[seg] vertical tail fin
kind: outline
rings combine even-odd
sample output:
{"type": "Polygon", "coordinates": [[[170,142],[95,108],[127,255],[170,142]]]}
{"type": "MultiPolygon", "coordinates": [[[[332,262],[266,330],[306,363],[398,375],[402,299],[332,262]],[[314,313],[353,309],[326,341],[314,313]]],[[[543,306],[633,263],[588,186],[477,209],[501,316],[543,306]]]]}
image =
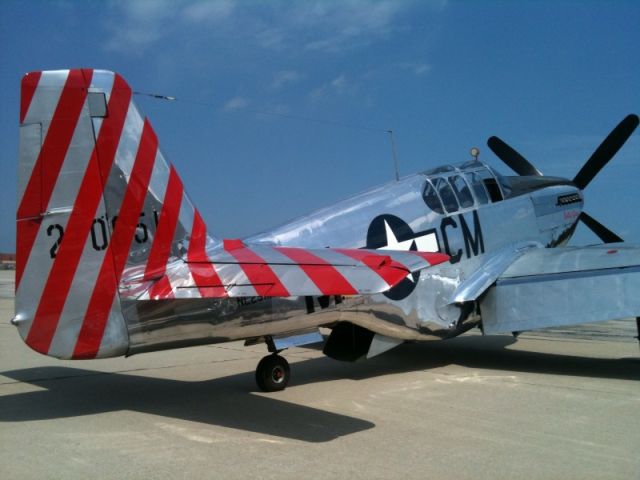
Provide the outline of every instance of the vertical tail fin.
{"type": "Polygon", "coordinates": [[[160,151],[156,134],[132,101],[132,90],[119,74],[101,70],[79,69],[28,73],[22,80],[18,182],[16,293],[16,323],[27,344],[38,352],[61,358],[91,358],[121,355],[128,350],[128,331],[120,300],[122,279],[134,277],[154,281],[152,288],[162,289],[166,265],[172,258],[181,257],[193,231],[210,242],[200,216],[185,193],[179,176],[160,151]]]}

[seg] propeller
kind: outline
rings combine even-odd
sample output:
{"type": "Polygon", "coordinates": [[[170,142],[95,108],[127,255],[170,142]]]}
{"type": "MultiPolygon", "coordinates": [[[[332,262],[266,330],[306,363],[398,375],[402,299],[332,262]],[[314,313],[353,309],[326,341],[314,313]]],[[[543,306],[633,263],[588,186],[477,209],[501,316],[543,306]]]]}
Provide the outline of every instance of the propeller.
{"type": "Polygon", "coordinates": [[[522,176],[542,176],[543,174],[533,165],[528,161],[518,152],[496,136],[493,136],[488,139],[487,143],[490,149],[506,164],[517,173],[522,176]]]}
{"type": "Polygon", "coordinates": [[[639,124],[639,118],[636,114],[631,114],[626,117],[618,124],[598,147],[584,165],[572,181],[579,189],[584,190],[585,188],[597,174],[613,157],[628,139],[639,124]]]}
{"type": "MultiPolygon", "coordinates": [[[[600,171],[615,155],[633,133],[640,123],[638,115],[630,114],[623,119],[608,135],[585,163],[571,182],[578,188],[583,191],[600,171]]],[[[518,152],[495,135],[486,141],[489,147],[504,163],[521,176],[544,176],[541,172],[518,152]]],[[[605,243],[614,243],[624,241],[620,237],[583,211],[578,218],[605,243]]]]}
{"type": "Polygon", "coordinates": [[[623,242],[624,240],[616,234],[607,228],[585,212],[584,211],[580,213],[579,219],[601,239],[605,243],[614,243],[623,242]]]}

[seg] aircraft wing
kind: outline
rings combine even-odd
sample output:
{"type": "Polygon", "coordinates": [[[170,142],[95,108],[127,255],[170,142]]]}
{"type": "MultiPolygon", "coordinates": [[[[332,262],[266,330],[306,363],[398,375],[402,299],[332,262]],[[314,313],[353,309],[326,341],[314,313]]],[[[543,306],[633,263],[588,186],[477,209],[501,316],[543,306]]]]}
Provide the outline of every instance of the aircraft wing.
{"type": "Polygon", "coordinates": [[[144,277],[138,278],[133,275],[125,279],[121,288],[121,295],[143,299],[187,298],[325,296],[330,295],[368,295],[387,291],[413,272],[447,261],[449,257],[443,254],[406,251],[381,251],[358,249],[309,249],[262,245],[245,245],[241,240],[225,240],[224,245],[197,256],[188,256],[184,259],[176,259],[154,277],[147,271],[144,277]]]}
{"type": "Polygon", "coordinates": [[[505,267],[480,301],[485,334],[520,331],[640,316],[640,247],[607,244],[587,247],[531,248],[520,250],[509,265],[505,267]]]}

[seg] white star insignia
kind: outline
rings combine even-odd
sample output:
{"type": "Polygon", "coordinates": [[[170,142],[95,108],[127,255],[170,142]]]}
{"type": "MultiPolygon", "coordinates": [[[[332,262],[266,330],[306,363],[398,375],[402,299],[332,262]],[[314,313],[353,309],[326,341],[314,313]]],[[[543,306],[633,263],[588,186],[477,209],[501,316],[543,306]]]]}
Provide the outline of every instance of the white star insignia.
{"type": "MultiPolygon", "coordinates": [[[[386,241],[387,245],[378,249],[381,250],[386,250],[409,251],[415,244],[414,238],[400,242],[391,228],[388,224],[386,220],[384,220],[385,231],[386,237],[386,241]]],[[[413,282],[414,282],[412,273],[409,273],[406,278],[413,282]]]]}

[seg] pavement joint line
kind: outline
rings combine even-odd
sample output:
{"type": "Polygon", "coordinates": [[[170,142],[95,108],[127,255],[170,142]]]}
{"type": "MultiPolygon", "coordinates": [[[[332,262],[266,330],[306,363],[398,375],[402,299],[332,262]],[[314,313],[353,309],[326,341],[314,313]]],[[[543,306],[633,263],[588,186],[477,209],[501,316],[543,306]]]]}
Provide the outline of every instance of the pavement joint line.
{"type": "MultiPolygon", "coordinates": [[[[624,392],[588,388],[578,387],[574,387],[549,383],[541,383],[521,381],[519,378],[513,379],[514,375],[498,375],[491,378],[501,381],[507,381],[514,384],[532,386],[537,388],[542,387],[589,392],[624,396],[628,398],[628,395],[624,392]]],[[[451,378],[456,378],[458,374],[435,372],[425,368],[422,372],[437,379],[443,377],[448,380],[451,378]]],[[[633,382],[638,381],[633,379],[623,379],[625,378],[617,380],[633,382]]],[[[482,385],[491,386],[486,382],[479,382],[475,385],[482,385]]],[[[535,374],[535,372],[523,372],[530,374],[535,374]]]]}
{"type": "MultiPolygon", "coordinates": [[[[595,389],[591,388],[573,387],[564,385],[560,385],[545,383],[523,382],[518,382],[518,384],[523,385],[527,385],[537,387],[543,387],[552,388],[560,390],[569,390],[586,392],[607,394],[612,395],[621,395],[627,398],[629,398],[627,393],[623,392],[595,389]]],[[[618,379],[624,381],[629,381],[633,382],[638,380],[632,380],[618,379]]]]}
{"type": "Polygon", "coordinates": [[[531,334],[523,335],[520,339],[531,341],[540,341],[547,342],[551,341],[555,342],[574,343],[606,343],[609,341],[613,341],[627,343],[631,343],[636,342],[636,339],[631,336],[610,334],[612,335],[595,333],[591,335],[591,338],[587,338],[581,335],[570,333],[560,335],[535,335],[531,334]],[[593,338],[595,337],[602,337],[600,338],[593,338]]]}

